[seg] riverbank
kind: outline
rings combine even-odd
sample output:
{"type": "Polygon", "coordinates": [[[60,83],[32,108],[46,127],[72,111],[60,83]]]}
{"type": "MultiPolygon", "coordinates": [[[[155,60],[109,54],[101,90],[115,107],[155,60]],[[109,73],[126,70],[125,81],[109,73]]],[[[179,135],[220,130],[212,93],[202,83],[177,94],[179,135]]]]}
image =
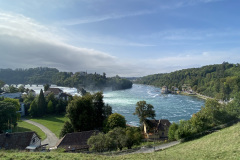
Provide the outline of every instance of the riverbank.
{"type": "MultiPolygon", "coordinates": [[[[197,93],[193,94],[189,94],[185,92],[180,92],[181,95],[191,96],[195,96],[199,98],[204,100],[211,99],[216,99],[208,96],[207,96],[197,93]]],[[[229,101],[218,100],[219,103],[222,104],[226,104],[232,101],[234,99],[230,99],[229,101]]]]}

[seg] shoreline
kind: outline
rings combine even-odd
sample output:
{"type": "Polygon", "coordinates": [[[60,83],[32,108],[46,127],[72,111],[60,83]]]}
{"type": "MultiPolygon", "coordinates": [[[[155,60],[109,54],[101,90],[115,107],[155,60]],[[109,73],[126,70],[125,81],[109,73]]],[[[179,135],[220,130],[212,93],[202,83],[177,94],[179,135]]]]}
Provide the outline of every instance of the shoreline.
{"type": "MultiPolygon", "coordinates": [[[[193,94],[189,94],[185,92],[180,92],[181,95],[192,96],[194,96],[206,101],[208,99],[216,99],[208,96],[207,96],[197,93],[193,94]]],[[[226,104],[232,101],[232,99],[228,101],[225,101],[217,99],[218,103],[222,104],[226,104]]]]}

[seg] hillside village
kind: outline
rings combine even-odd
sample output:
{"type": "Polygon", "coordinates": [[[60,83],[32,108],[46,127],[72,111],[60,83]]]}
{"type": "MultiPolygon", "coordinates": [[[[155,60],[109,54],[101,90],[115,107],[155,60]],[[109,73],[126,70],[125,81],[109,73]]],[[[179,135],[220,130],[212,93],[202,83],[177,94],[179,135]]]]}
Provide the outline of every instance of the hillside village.
{"type": "MultiPolygon", "coordinates": [[[[89,138],[93,135],[100,133],[99,130],[93,130],[80,132],[68,133],[60,139],[58,141],[54,142],[50,145],[46,143],[45,145],[40,137],[34,132],[25,132],[19,133],[21,132],[12,133],[12,129],[8,129],[5,133],[1,134],[1,138],[0,149],[11,149],[26,150],[35,151],[46,150],[46,148],[52,150],[60,148],[64,148],[66,152],[67,151],[89,151],[89,146],[87,143],[89,138]],[[18,139],[19,143],[15,143],[16,139],[18,139]]],[[[171,123],[167,120],[147,120],[144,124],[144,132],[142,133],[146,139],[159,141],[160,140],[164,141],[168,139],[168,130],[171,123]]],[[[26,92],[6,93],[3,92],[0,96],[6,98],[16,99],[20,101],[20,109],[16,112],[21,114],[21,117],[25,117],[27,112],[30,112],[25,108],[24,97],[31,96],[35,97],[39,95],[33,90],[26,90],[26,92]]],[[[55,99],[60,99],[67,102],[71,101],[73,99],[72,95],[65,93],[59,88],[52,88],[49,86],[43,93],[45,98],[52,94],[55,99]]],[[[134,126],[128,126],[134,128],[134,126]]]]}

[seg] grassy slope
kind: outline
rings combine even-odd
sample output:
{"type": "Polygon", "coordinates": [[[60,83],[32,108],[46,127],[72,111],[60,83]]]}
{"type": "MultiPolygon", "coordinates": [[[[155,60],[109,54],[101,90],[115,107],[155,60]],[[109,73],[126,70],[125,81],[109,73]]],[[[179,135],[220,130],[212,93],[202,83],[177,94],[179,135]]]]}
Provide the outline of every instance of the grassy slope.
{"type": "Polygon", "coordinates": [[[15,152],[11,153],[7,153],[3,151],[0,151],[0,159],[59,159],[144,159],[142,160],[151,159],[172,159],[170,160],[179,159],[189,160],[198,159],[240,159],[240,146],[239,148],[240,140],[240,122],[238,124],[207,136],[201,138],[193,141],[184,143],[173,147],[166,150],[153,153],[145,154],[136,154],[120,156],[109,157],[105,156],[99,156],[90,154],[72,153],[53,153],[55,152],[47,153],[26,153],[22,152],[18,153],[15,152]]]}
{"type": "Polygon", "coordinates": [[[185,159],[183,160],[190,159],[188,160],[197,159],[240,159],[240,146],[239,148],[240,140],[240,123],[238,123],[238,124],[209,135],[196,140],[184,143],[173,147],[166,150],[167,151],[162,151],[150,154],[143,154],[126,156],[129,158],[135,159],[133,158],[142,159],[146,158],[155,159],[172,159],[170,160],[179,159],[185,159]]]}
{"type": "Polygon", "coordinates": [[[37,127],[33,125],[23,121],[19,121],[16,123],[18,123],[17,127],[13,129],[13,132],[21,132],[34,131],[39,135],[42,140],[44,140],[46,137],[45,133],[40,129],[37,127]]]}
{"type": "Polygon", "coordinates": [[[58,138],[60,133],[60,132],[64,124],[64,123],[68,118],[63,115],[56,115],[52,116],[53,115],[39,118],[31,118],[30,120],[34,121],[43,125],[53,132],[58,138]]]}

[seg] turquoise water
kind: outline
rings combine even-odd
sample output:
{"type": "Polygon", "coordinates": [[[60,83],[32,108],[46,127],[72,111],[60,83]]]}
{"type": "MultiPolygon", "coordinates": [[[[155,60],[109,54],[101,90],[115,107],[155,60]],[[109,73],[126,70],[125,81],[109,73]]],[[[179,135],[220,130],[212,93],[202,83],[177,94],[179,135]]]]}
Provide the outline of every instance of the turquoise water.
{"type": "Polygon", "coordinates": [[[171,94],[163,95],[161,93],[161,89],[156,87],[145,85],[140,85],[134,84],[132,88],[126,90],[114,91],[104,92],[104,102],[112,106],[113,113],[117,112],[118,113],[123,115],[126,119],[128,124],[133,125],[139,125],[139,121],[138,117],[132,114],[135,112],[136,104],[139,101],[145,100],[148,103],[153,105],[156,113],[155,119],[168,119],[172,122],[177,122],[180,120],[186,120],[190,119],[192,114],[200,110],[204,104],[204,100],[191,96],[175,95],[171,94]]]}
{"type": "MultiPolygon", "coordinates": [[[[118,113],[123,115],[126,119],[128,124],[135,125],[139,125],[139,121],[138,117],[132,114],[135,112],[136,104],[139,101],[145,100],[148,103],[153,105],[156,113],[155,119],[168,119],[172,122],[177,122],[182,119],[186,120],[190,119],[192,114],[197,112],[204,104],[204,100],[192,96],[174,95],[170,94],[164,95],[161,94],[161,89],[156,87],[145,85],[140,85],[134,84],[131,89],[115,91],[104,91],[104,102],[112,106],[113,113],[117,112],[118,113]]],[[[74,95],[79,95],[76,88],[72,88],[56,86],[53,85],[52,87],[57,87],[61,89],[65,92],[74,95]]],[[[42,85],[37,86],[33,85],[25,87],[27,88],[35,90],[38,95],[41,89],[43,89],[42,85]]]]}

